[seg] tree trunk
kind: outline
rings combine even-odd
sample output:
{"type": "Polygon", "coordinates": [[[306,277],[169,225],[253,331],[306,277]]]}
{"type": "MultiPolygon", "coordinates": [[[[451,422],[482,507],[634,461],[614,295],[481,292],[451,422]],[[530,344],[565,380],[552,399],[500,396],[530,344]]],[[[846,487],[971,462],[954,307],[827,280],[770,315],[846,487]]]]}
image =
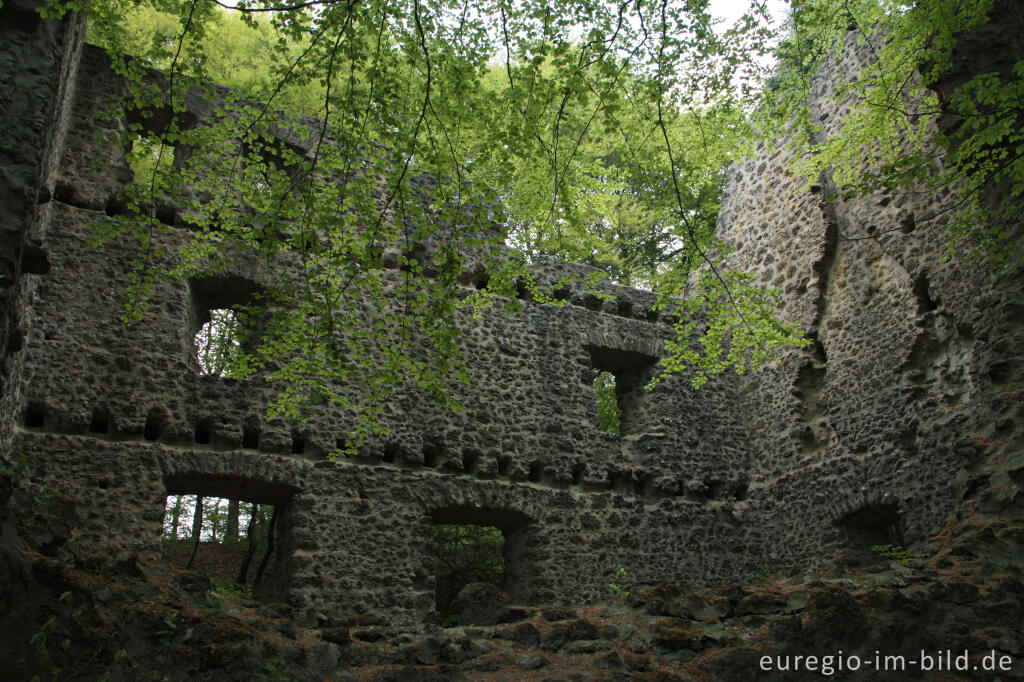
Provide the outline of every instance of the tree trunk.
{"type": "Polygon", "coordinates": [[[199,546],[203,519],[203,496],[197,494],[195,511],[193,521],[192,531],[194,544],[193,550],[185,570],[191,569],[199,546]]]}
{"type": "Polygon", "coordinates": [[[172,522],[170,536],[172,540],[178,540],[178,532],[182,502],[182,495],[177,495],[172,510],[172,522]]]}
{"type": "Polygon", "coordinates": [[[247,582],[247,572],[256,552],[257,546],[255,535],[259,505],[253,503],[247,528],[248,548],[241,565],[236,583],[241,586],[246,586],[247,582]]]}
{"type": "Polygon", "coordinates": [[[270,557],[274,550],[274,545],[277,511],[277,507],[275,507],[267,529],[267,546],[266,551],[262,559],[255,578],[253,586],[254,594],[262,579],[270,557]]]}
{"type": "Polygon", "coordinates": [[[239,539],[239,500],[229,500],[227,516],[227,523],[223,538],[224,542],[236,543],[239,539]]]}
{"type": "Polygon", "coordinates": [[[213,509],[210,516],[211,528],[211,535],[210,542],[217,542],[218,531],[221,524],[221,516],[220,509],[222,498],[214,498],[213,509]]]}

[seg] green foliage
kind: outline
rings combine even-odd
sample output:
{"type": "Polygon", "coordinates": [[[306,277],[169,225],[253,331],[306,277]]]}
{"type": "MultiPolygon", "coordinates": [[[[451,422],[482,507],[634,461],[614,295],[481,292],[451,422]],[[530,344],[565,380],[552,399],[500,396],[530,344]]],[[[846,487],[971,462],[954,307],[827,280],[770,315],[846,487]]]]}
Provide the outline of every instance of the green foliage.
{"type": "MultiPolygon", "coordinates": [[[[809,185],[828,172],[843,196],[864,195],[878,190],[931,193],[953,188],[959,195],[949,236],[951,252],[963,251],[995,268],[998,275],[1018,270],[1024,258],[1024,235],[1016,225],[1024,179],[1021,96],[1024,92],[1024,63],[1016,64],[1011,74],[982,73],[955,89],[943,103],[932,89],[949,71],[958,34],[986,21],[993,1],[967,2],[940,0],[924,3],[893,0],[807,0],[794,5],[789,36],[780,47],[781,61],[765,97],[763,127],[771,134],[790,133],[797,151],[794,171],[807,176],[809,185]],[[811,118],[806,105],[813,74],[826,55],[835,53],[851,38],[861,45],[869,45],[877,58],[859,71],[836,80],[834,98],[853,104],[838,129],[824,135],[824,124],[811,118]],[[941,118],[943,133],[934,134],[941,118]]],[[[942,217],[938,215],[919,217],[919,221],[942,217]]]]}
{"type": "Polygon", "coordinates": [[[498,528],[471,524],[436,524],[433,528],[433,548],[436,570],[435,599],[440,621],[446,625],[454,624],[452,617],[456,612],[455,599],[461,589],[470,583],[478,582],[487,583],[502,589],[505,580],[504,535],[498,528]]]}
{"type": "Polygon", "coordinates": [[[279,654],[265,661],[261,661],[262,672],[260,674],[258,679],[262,682],[286,682],[295,678],[289,673],[289,667],[282,655],[279,654]]]}
{"type": "Polygon", "coordinates": [[[595,393],[600,430],[613,434],[619,434],[621,429],[621,412],[619,408],[616,390],[616,378],[611,372],[595,370],[593,384],[595,393]]]}
{"type": "Polygon", "coordinates": [[[400,384],[456,410],[449,387],[468,378],[454,317],[464,295],[458,285],[466,246],[489,252],[504,239],[523,256],[490,282],[475,305],[513,299],[519,284],[535,292],[525,264],[544,254],[593,263],[619,282],[658,287],[666,296],[685,295],[687,277],[704,266],[718,284],[704,280],[688,312],[707,311],[709,342],[693,347],[684,328],[667,372],[697,365],[704,374],[753,366],[776,344],[799,343],[793,330],[779,326],[749,281],[720,271],[710,258],[725,166],[750,148],[751,128],[743,103],[757,56],[765,50],[764,12],[755,4],[738,27],[717,32],[706,0],[650,5],[585,0],[572,4],[484,2],[298,3],[246,0],[228,14],[211,3],[182,0],[51,1],[48,15],[62,8],[82,9],[90,15],[90,37],[112,51],[115,66],[134,83],[123,107],[138,121],[170,119],[164,126],[129,126],[135,180],[123,200],[136,208],[102,228],[104,236],[129,233],[145,248],[133,274],[130,321],[145,320],[145,304],[156,281],[224,273],[246,251],[264,259],[285,256],[298,265],[303,276],[265,282],[260,307],[268,313],[257,344],[230,352],[229,376],[276,381],[283,389],[270,414],[300,422],[315,405],[332,404],[348,416],[349,451],[381,432],[380,412],[400,384]],[[175,196],[196,238],[177,255],[160,252],[158,199],[175,196]],[[184,125],[185,96],[194,97],[203,77],[239,88],[199,126],[184,125]],[[321,129],[277,112],[279,106],[315,115],[325,123],[321,129]],[[402,275],[396,284],[383,263],[384,252],[397,248],[402,275]],[[307,152],[275,142],[281,129],[291,130],[307,152]],[[428,269],[416,253],[426,243],[437,245],[428,269]],[[147,65],[167,73],[163,81],[145,75],[147,65]]]}
{"type": "Polygon", "coordinates": [[[502,555],[505,539],[502,531],[495,527],[470,524],[436,524],[433,528],[433,543],[435,556],[439,563],[438,573],[446,575],[455,574],[465,579],[465,583],[474,582],[484,582],[501,586],[504,580],[504,559],[502,555]]]}
{"type": "Polygon", "coordinates": [[[615,595],[621,597],[628,597],[630,593],[629,589],[630,583],[630,578],[627,570],[620,566],[616,570],[614,580],[609,586],[615,595]]]}
{"type": "Polygon", "coordinates": [[[237,372],[232,366],[240,354],[239,335],[239,322],[233,311],[221,309],[210,310],[210,320],[206,322],[196,335],[194,342],[199,368],[202,373],[220,376],[231,376],[237,372]]]}
{"type": "Polygon", "coordinates": [[[660,378],[689,369],[693,372],[692,384],[696,389],[706,383],[709,377],[729,369],[741,374],[755,368],[768,359],[772,350],[782,347],[802,347],[810,343],[795,326],[781,323],[775,313],[780,304],[778,291],[758,288],[750,284],[751,274],[710,265],[698,273],[693,291],[675,310],[676,339],[665,342],[670,356],[663,361],[660,378]]]}
{"type": "Polygon", "coordinates": [[[917,561],[927,558],[928,555],[912,552],[900,546],[888,544],[886,545],[874,545],[871,549],[881,557],[893,560],[903,564],[908,565],[917,561]]]}

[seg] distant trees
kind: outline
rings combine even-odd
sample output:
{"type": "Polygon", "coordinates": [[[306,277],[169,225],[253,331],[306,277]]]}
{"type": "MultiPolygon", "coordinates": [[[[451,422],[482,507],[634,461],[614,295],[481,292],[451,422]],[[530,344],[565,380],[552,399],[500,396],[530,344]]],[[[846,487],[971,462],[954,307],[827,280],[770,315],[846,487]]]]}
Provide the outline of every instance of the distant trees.
{"type": "Polygon", "coordinates": [[[619,434],[621,430],[621,414],[616,389],[616,378],[612,373],[601,370],[594,370],[593,386],[596,399],[599,424],[600,429],[608,433],[619,434]]]}
{"type": "Polygon", "coordinates": [[[166,193],[180,199],[195,237],[172,274],[140,261],[129,318],[139,319],[156,278],[201,276],[225,270],[239,248],[267,258],[288,250],[301,262],[302,280],[271,283],[265,303],[276,308],[257,348],[242,349],[233,377],[259,372],[285,386],[271,413],[300,420],[310,405],[332,403],[352,416],[351,448],[377,429],[375,411],[402,381],[451,406],[448,381],[468,377],[454,320],[458,306],[491,303],[495,294],[513,297],[517,283],[533,286],[526,266],[535,256],[550,255],[593,263],[621,282],[652,286],[665,297],[684,297],[664,372],[692,371],[697,386],[719,371],[747,371],[780,347],[806,344],[799,329],[778,318],[778,295],[728,267],[714,231],[726,164],[752,149],[759,134],[794,133],[800,172],[813,180],[828,169],[842,192],[865,192],[880,187],[967,187],[952,236],[956,244],[1010,265],[1020,246],[1012,200],[993,213],[984,188],[997,185],[1019,201],[1024,183],[1021,155],[1021,73],[982,78],[957,89],[941,106],[926,88],[946,69],[957,32],[985,20],[992,1],[802,0],[793,4],[791,36],[779,48],[784,59],[758,112],[754,104],[770,35],[764,9],[756,0],[735,27],[716,26],[708,0],[641,3],[463,0],[371,2],[243,0],[227,13],[213,0],[53,0],[47,14],[78,7],[90,15],[90,37],[112,51],[115,65],[134,81],[125,109],[182,111],[191,77],[212,78],[241,89],[200,126],[180,127],[174,117],[159,131],[136,125],[127,134],[147,156],[124,200],[138,209],[111,221],[107,232],[127,231],[146,245],[163,226],[156,217],[155,197],[166,193]],[[839,134],[825,141],[806,111],[809,75],[851,27],[879,45],[877,62],[838,91],[859,101],[839,134]],[[502,240],[520,251],[480,295],[465,300],[459,285],[465,244],[489,250],[502,240]],[[939,164],[923,143],[936,116],[953,108],[962,119],[939,164]],[[280,144],[271,130],[302,128],[279,107],[315,115],[324,126],[304,129],[304,151],[280,144]],[[401,284],[385,286],[383,251],[397,245],[401,284]],[[142,66],[162,69],[168,77],[160,86],[143,86],[142,66]],[[431,345],[427,355],[406,352],[413,337],[431,345]],[[191,150],[187,159],[164,163],[170,147],[191,150]],[[428,266],[417,254],[426,242],[436,244],[428,266]],[[865,149],[879,161],[873,170],[862,165],[865,149]]]}
{"type": "Polygon", "coordinates": [[[436,583],[435,591],[436,609],[444,620],[456,613],[456,597],[463,587],[474,582],[486,583],[504,590],[506,568],[504,554],[505,538],[501,530],[495,527],[472,524],[436,524],[433,528],[433,547],[436,583]]]}
{"type": "Polygon", "coordinates": [[[166,497],[163,537],[173,562],[188,569],[194,566],[202,545],[223,547],[231,550],[217,566],[220,573],[231,572],[218,577],[232,580],[238,585],[249,586],[251,573],[257,584],[267,569],[274,552],[276,511],[272,505],[262,505],[226,498],[179,494],[166,497]]]}

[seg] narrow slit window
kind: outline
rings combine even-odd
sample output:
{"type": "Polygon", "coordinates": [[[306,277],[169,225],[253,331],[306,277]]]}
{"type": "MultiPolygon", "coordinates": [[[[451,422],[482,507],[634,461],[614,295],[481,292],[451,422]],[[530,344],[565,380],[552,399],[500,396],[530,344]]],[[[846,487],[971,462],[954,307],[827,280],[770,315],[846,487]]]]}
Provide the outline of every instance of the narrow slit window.
{"type": "Polygon", "coordinates": [[[616,391],[617,385],[616,376],[611,372],[603,370],[594,370],[593,387],[595,393],[599,427],[602,431],[613,434],[621,434],[621,412],[616,391]]]}

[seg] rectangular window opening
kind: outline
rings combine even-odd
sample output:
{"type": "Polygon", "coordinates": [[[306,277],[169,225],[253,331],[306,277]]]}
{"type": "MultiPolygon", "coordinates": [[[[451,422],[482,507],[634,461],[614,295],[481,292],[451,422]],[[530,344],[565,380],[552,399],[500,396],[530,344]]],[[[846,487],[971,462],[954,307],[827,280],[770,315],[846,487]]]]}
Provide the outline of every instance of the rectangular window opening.
{"type": "Polygon", "coordinates": [[[641,432],[647,417],[647,387],[656,374],[657,358],[638,352],[591,346],[585,347],[590,355],[592,372],[591,381],[595,397],[595,409],[598,425],[601,430],[613,434],[631,434],[641,432]]]}
{"type": "Polygon", "coordinates": [[[224,276],[197,278],[189,281],[192,299],[189,333],[193,340],[192,356],[200,375],[230,378],[243,378],[248,375],[246,356],[255,349],[265,324],[262,290],[258,283],[239,276],[224,276]]]}
{"type": "Polygon", "coordinates": [[[281,545],[278,508],[269,504],[261,504],[225,497],[206,496],[195,494],[172,494],[166,496],[163,522],[162,553],[165,560],[173,569],[194,570],[206,575],[218,591],[229,591],[252,595],[259,586],[268,582],[277,567],[275,547],[281,545]]]}
{"type": "Polygon", "coordinates": [[[618,403],[617,386],[617,380],[615,375],[608,371],[594,369],[593,386],[595,394],[597,411],[600,431],[616,435],[621,433],[621,410],[618,403]]]}
{"type": "Polygon", "coordinates": [[[435,607],[439,624],[443,627],[450,627],[459,623],[460,607],[458,596],[469,585],[480,591],[493,590],[504,591],[506,578],[505,535],[498,527],[465,523],[461,524],[434,524],[433,529],[433,551],[435,563],[435,607]]]}

